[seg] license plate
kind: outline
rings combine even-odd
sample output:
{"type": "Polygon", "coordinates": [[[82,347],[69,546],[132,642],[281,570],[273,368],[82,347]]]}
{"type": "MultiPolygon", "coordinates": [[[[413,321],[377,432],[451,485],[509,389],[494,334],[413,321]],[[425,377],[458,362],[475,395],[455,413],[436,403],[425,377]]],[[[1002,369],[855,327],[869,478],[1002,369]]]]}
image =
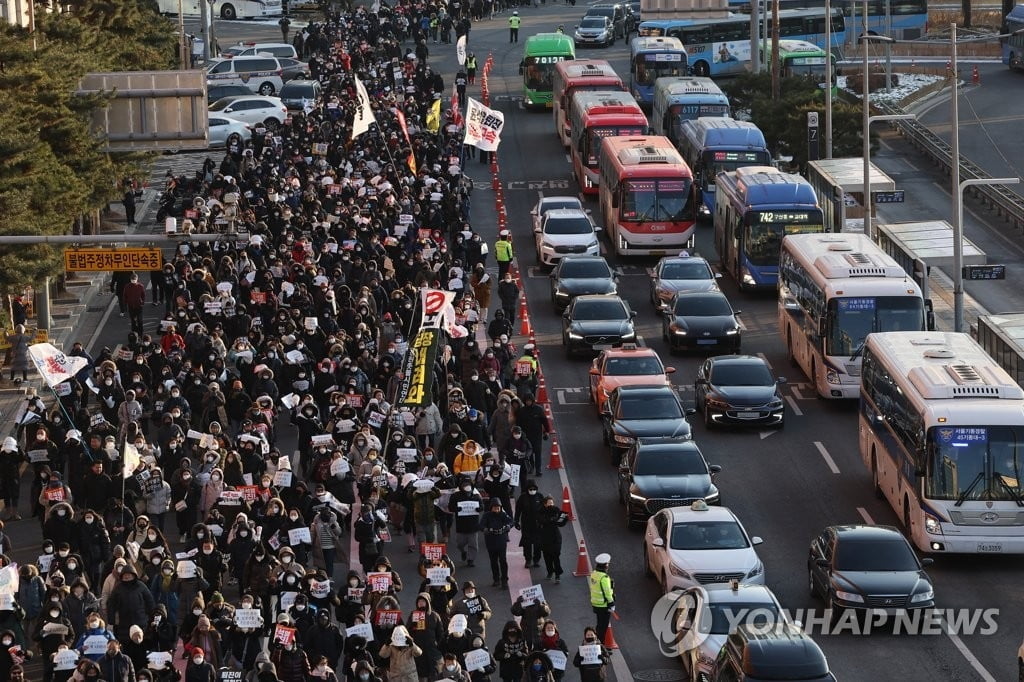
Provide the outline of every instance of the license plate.
{"type": "Polygon", "coordinates": [[[697,345],[712,345],[717,344],[717,340],[715,339],[701,339],[697,340],[697,345]]]}
{"type": "Polygon", "coordinates": [[[979,543],[977,546],[977,551],[981,553],[1000,553],[1004,550],[1001,543],[979,543]]]}
{"type": "Polygon", "coordinates": [[[593,346],[593,349],[597,351],[610,350],[613,346],[610,344],[598,344],[593,346]]]}
{"type": "Polygon", "coordinates": [[[751,419],[758,418],[761,414],[757,412],[738,412],[736,417],[743,419],[751,419]]]}
{"type": "Polygon", "coordinates": [[[668,253],[667,252],[662,250],[653,250],[648,254],[651,256],[655,256],[660,257],[664,256],[668,253]]]}

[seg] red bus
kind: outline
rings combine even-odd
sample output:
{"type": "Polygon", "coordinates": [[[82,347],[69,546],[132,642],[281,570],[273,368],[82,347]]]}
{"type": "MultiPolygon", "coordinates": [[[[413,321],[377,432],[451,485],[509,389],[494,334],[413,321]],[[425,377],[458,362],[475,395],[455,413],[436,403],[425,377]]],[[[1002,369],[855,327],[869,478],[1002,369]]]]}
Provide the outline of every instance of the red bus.
{"type": "Polygon", "coordinates": [[[568,110],[574,93],[580,91],[626,91],[625,84],[606,60],[572,60],[559,62],[555,66],[555,72],[553,78],[553,114],[556,131],[564,147],[568,147],[570,143],[570,115],[568,110]]]}
{"type": "Polygon", "coordinates": [[[570,119],[571,137],[570,154],[575,176],[583,193],[593,195],[598,194],[599,174],[598,170],[601,139],[606,137],[646,135],[649,131],[647,118],[632,95],[626,92],[603,92],[578,92],[573,96],[570,106],[570,119]]]}
{"type": "Polygon", "coordinates": [[[616,253],[620,255],[664,256],[674,254],[683,248],[692,247],[695,225],[697,199],[691,170],[670,141],[661,135],[603,138],[599,162],[600,170],[599,200],[606,231],[616,253]]]}

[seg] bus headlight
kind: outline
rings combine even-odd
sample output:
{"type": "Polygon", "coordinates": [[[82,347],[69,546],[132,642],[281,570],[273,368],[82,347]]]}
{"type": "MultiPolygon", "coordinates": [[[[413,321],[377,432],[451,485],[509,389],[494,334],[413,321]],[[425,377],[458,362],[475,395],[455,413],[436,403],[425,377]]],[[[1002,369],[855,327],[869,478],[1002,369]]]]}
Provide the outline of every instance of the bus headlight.
{"type": "Polygon", "coordinates": [[[741,268],[741,280],[744,285],[751,286],[756,286],[756,281],[750,271],[746,268],[741,268]]]}
{"type": "Polygon", "coordinates": [[[829,367],[826,371],[826,382],[829,384],[841,384],[840,376],[837,370],[829,367]]]}
{"type": "Polygon", "coordinates": [[[925,514],[925,530],[930,534],[939,535],[943,534],[939,519],[929,514],[925,514]]]}

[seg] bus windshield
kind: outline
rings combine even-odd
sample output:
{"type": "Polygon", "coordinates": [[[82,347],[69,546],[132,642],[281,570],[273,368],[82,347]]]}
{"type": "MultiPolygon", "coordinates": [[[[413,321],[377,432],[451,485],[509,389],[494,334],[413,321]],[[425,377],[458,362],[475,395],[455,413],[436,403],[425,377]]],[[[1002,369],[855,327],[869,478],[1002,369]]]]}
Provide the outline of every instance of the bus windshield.
{"type": "Polygon", "coordinates": [[[686,220],[688,202],[692,183],[689,178],[679,180],[630,180],[623,182],[623,191],[621,217],[622,222],[677,221],[686,220]]]}
{"type": "Polygon", "coordinates": [[[744,251],[748,261],[754,266],[769,266],[778,264],[782,238],[786,235],[805,233],[819,233],[824,231],[822,213],[818,210],[811,211],[800,210],[796,211],[750,211],[747,216],[747,223],[744,229],[744,251]]]}
{"type": "Polygon", "coordinates": [[[828,303],[828,327],[826,339],[826,354],[834,356],[853,356],[862,346],[868,334],[878,332],[901,331],[919,331],[925,329],[925,314],[923,301],[917,296],[902,296],[854,297],[833,298],[828,303]]]}
{"type": "Polygon", "coordinates": [[[738,168],[755,165],[771,165],[771,155],[767,150],[757,151],[723,151],[708,149],[703,153],[704,176],[705,190],[714,188],[716,175],[720,172],[734,171],[738,168]]]}
{"type": "Polygon", "coordinates": [[[635,82],[640,85],[652,85],[657,78],[668,77],[685,76],[688,72],[685,58],[680,53],[645,53],[636,55],[634,62],[635,82]]]}
{"type": "Polygon", "coordinates": [[[644,127],[640,126],[602,126],[602,127],[590,127],[586,137],[584,150],[587,161],[587,166],[591,168],[596,168],[599,162],[600,140],[605,137],[642,135],[646,132],[644,127]]]}
{"type": "Polygon", "coordinates": [[[927,498],[940,500],[1001,501],[1017,501],[1021,495],[1021,479],[1024,466],[1024,426],[989,426],[959,427],[937,426],[928,430],[928,451],[925,494],[927,498]]]}
{"type": "Polygon", "coordinates": [[[529,56],[524,59],[524,82],[527,88],[542,91],[551,91],[553,86],[554,66],[557,62],[565,60],[566,56],[529,56]]]}
{"type": "Polygon", "coordinates": [[[821,56],[793,57],[787,57],[784,62],[784,68],[787,76],[803,76],[815,78],[817,82],[825,82],[827,79],[826,75],[827,71],[826,59],[824,55],[821,56]]]}

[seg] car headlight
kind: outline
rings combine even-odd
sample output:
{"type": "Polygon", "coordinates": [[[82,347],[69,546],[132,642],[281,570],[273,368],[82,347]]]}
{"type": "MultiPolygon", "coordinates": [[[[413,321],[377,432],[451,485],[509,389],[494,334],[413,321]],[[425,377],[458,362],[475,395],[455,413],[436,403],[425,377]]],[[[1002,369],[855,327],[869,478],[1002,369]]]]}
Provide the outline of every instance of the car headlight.
{"type": "Polygon", "coordinates": [[[646,502],[648,498],[646,496],[630,491],[629,497],[631,501],[638,502],[646,502]]]}
{"type": "Polygon", "coordinates": [[[596,239],[589,243],[586,248],[589,250],[590,249],[595,249],[599,248],[599,243],[596,239]]]}
{"type": "Polygon", "coordinates": [[[730,406],[727,402],[718,399],[708,398],[705,403],[707,408],[722,410],[728,410],[730,406]]]}
{"type": "Polygon", "coordinates": [[[622,445],[630,445],[634,442],[634,438],[632,436],[615,434],[614,439],[615,443],[622,445]]]}
{"type": "Polygon", "coordinates": [[[568,333],[568,337],[572,340],[577,341],[583,340],[583,336],[570,330],[568,333]]]}
{"type": "Polygon", "coordinates": [[[630,330],[620,336],[621,341],[631,341],[635,340],[636,335],[635,330],[630,330]]]}
{"type": "Polygon", "coordinates": [[[712,504],[717,504],[720,498],[720,494],[716,489],[705,496],[704,499],[707,503],[712,504]]]}
{"type": "Polygon", "coordinates": [[[671,298],[672,294],[671,290],[665,287],[660,286],[656,288],[656,293],[657,297],[663,301],[667,302],[671,298]]]}
{"type": "Polygon", "coordinates": [[[739,327],[735,327],[735,328],[724,331],[726,335],[737,335],[740,331],[739,327]]]}
{"type": "Polygon", "coordinates": [[[555,294],[556,298],[568,298],[570,297],[569,293],[559,289],[560,290],[556,290],[555,294]]]}
{"type": "Polygon", "coordinates": [[[756,281],[750,271],[746,268],[741,268],[741,280],[743,284],[750,286],[756,286],[756,281]]]}
{"type": "Polygon", "coordinates": [[[932,589],[928,589],[927,591],[913,595],[911,598],[911,603],[918,603],[930,601],[934,599],[934,592],[932,589]]]}
{"type": "Polygon", "coordinates": [[[553,249],[555,245],[545,240],[541,242],[541,247],[544,248],[549,249],[553,249]]]}
{"type": "Polygon", "coordinates": [[[859,603],[863,603],[865,599],[861,595],[854,593],[843,591],[836,590],[835,594],[837,599],[844,601],[859,603]]]}
{"type": "Polygon", "coordinates": [[[926,533],[939,535],[943,534],[940,521],[939,519],[929,514],[925,514],[925,523],[926,533]]]}
{"type": "Polygon", "coordinates": [[[710,210],[707,206],[707,205],[702,203],[698,209],[700,214],[704,216],[710,216],[710,210]]]}
{"type": "Polygon", "coordinates": [[[768,407],[771,409],[777,409],[783,407],[783,400],[777,397],[769,402],[768,407]]]}
{"type": "Polygon", "coordinates": [[[840,384],[840,377],[838,371],[832,368],[828,368],[826,371],[826,382],[829,384],[840,384]]]}
{"type": "Polygon", "coordinates": [[[688,580],[692,580],[692,577],[690,573],[678,567],[674,564],[669,564],[669,570],[672,575],[678,577],[688,580]]]}
{"type": "Polygon", "coordinates": [[[672,327],[672,333],[675,335],[682,336],[686,336],[687,334],[687,330],[682,328],[676,327],[672,327]]]}
{"type": "Polygon", "coordinates": [[[746,576],[747,579],[750,579],[760,575],[764,572],[764,566],[760,559],[757,563],[746,576]]]}

